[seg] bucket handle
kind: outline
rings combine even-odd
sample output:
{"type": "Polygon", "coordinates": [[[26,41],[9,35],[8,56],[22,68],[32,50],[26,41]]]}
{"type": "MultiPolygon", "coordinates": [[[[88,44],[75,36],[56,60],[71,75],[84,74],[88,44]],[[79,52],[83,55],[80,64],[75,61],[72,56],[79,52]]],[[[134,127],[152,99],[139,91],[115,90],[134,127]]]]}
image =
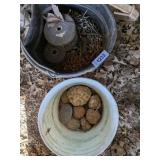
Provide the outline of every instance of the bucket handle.
{"type": "Polygon", "coordinates": [[[57,76],[49,71],[48,70],[48,75],[52,78],[56,78],[57,76]]]}

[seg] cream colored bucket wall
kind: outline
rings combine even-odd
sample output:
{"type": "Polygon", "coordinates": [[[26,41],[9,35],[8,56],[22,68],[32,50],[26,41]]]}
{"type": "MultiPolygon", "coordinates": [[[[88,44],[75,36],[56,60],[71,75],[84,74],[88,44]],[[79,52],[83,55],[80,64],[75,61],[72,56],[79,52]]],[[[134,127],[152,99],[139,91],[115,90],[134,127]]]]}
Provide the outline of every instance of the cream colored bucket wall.
{"type": "Polygon", "coordinates": [[[74,78],[72,79],[66,80],[54,86],[46,96],[42,102],[39,112],[38,117],[38,125],[40,134],[45,144],[51,151],[57,155],[98,155],[104,151],[111,143],[116,133],[118,125],[119,117],[117,105],[113,97],[106,87],[94,80],[86,78],[74,78]],[[59,121],[58,114],[58,105],[60,97],[64,91],[74,85],[85,85],[93,89],[101,96],[103,104],[103,114],[101,119],[99,123],[94,127],[90,130],[86,132],[78,131],[72,131],[68,129],[59,121]]]}

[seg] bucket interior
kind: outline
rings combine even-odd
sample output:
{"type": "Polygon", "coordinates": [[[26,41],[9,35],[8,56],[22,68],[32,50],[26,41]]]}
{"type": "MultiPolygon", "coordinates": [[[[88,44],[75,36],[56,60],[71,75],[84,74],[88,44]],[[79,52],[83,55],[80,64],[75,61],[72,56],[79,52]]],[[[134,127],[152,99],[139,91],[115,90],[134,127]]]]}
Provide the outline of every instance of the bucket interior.
{"type": "MultiPolygon", "coordinates": [[[[88,16],[91,22],[93,22],[96,26],[98,30],[98,34],[102,35],[102,41],[100,42],[101,46],[97,52],[92,55],[93,52],[89,53],[87,53],[87,48],[86,50],[82,55],[78,55],[80,58],[74,58],[78,56],[76,55],[76,56],[72,54],[73,59],[69,58],[65,58],[64,61],[59,64],[53,64],[48,62],[44,57],[44,49],[45,47],[48,43],[45,38],[43,32],[45,21],[42,16],[45,15],[49,12],[51,12],[51,8],[49,5],[45,5],[41,8],[38,6],[34,5],[30,32],[28,38],[28,42],[26,42],[25,46],[28,53],[33,59],[41,65],[46,67],[52,70],[57,73],[63,74],[68,73],[73,73],[75,72],[84,70],[86,68],[91,65],[92,60],[93,60],[99,55],[101,51],[108,48],[112,37],[110,37],[110,31],[108,27],[107,23],[104,22],[103,16],[98,13],[97,13],[89,7],[82,5],[75,5],[69,4],[67,5],[58,5],[60,10],[63,14],[65,14],[69,12],[69,10],[75,11],[84,15],[86,11],[86,16],[88,16]],[[82,63],[78,65],[76,64],[77,59],[79,60],[82,56],[84,58],[83,59],[77,62],[77,63],[81,62],[82,63]],[[74,65],[72,65],[72,62],[78,66],[76,66],[74,69],[74,65]],[[83,64],[84,62],[84,65],[80,65],[83,64]]],[[[65,53],[70,54],[71,50],[69,50],[65,53]]],[[[73,19],[75,18],[71,15],[73,19]]],[[[79,40],[76,42],[79,43],[79,40]]],[[[78,37],[80,36],[78,33],[78,37]]],[[[95,47],[94,44],[93,47],[95,47]]]]}
{"type": "Polygon", "coordinates": [[[58,155],[97,155],[104,151],[109,145],[111,142],[115,134],[117,127],[118,122],[117,121],[117,117],[114,115],[117,114],[116,105],[114,101],[115,100],[111,101],[110,93],[103,88],[102,86],[97,83],[92,84],[92,82],[87,83],[83,81],[79,82],[77,82],[73,80],[71,84],[67,83],[62,85],[62,83],[49,93],[48,97],[44,99],[40,108],[38,119],[39,119],[39,129],[43,140],[48,147],[51,151],[58,155]],[[60,121],[58,117],[58,105],[60,98],[61,95],[65,90],[74,85],[86,85],[86,84],[91,88],[95,90],[100,96],[102,99],[104,107],[104,110],[102,118],[98,125],[94,127],[90,130],[86,132],[74,131],[72,131],[66,128],[60,121]],[[50,128],[50,130],[49,134],[45,134],[48,128],[50,128]]]}

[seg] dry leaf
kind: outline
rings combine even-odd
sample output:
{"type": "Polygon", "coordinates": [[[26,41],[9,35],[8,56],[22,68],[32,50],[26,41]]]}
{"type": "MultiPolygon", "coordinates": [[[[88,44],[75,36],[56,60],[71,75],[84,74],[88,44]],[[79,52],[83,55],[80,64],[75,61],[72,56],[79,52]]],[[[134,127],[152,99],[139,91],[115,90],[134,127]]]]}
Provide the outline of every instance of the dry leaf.
{"type": "Polygon", "coordinates": [[[128,65],[126,63],[121,60],[119,61],[117,57],[115,55],[114,58],[113,62],[118,63],[124,65],[128,65]]]}

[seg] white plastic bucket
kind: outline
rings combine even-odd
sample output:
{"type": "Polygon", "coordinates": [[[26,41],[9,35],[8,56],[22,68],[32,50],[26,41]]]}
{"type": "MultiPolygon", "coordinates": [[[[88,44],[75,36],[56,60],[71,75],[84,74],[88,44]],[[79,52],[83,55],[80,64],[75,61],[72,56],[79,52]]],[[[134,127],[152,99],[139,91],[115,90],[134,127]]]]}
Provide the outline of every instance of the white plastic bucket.
{"type": "Polygon", "coordinates": [[[94,80],[86,78],[74,78],[72,79],[66,80],[58,84],[51,89],[42,102],[40,108],[38,116],[38,125],[40,134],[45,144],[51,151],[57,155],[98,155],[102,153],[111,143],[116,133],[118,125],[119,117],[117,105],[113,97],[106,87],[94,80]],[[72,131],[68,129],[59,121],[58,114],[58,104],[61,96],[64,91],[74,85],[85,85],[95,90],[100,96],[102,100],[103,106],[103,112],[102,117],[99,123],[94,127],[90,130],[86,132],[78,131],[72,131]]]}

